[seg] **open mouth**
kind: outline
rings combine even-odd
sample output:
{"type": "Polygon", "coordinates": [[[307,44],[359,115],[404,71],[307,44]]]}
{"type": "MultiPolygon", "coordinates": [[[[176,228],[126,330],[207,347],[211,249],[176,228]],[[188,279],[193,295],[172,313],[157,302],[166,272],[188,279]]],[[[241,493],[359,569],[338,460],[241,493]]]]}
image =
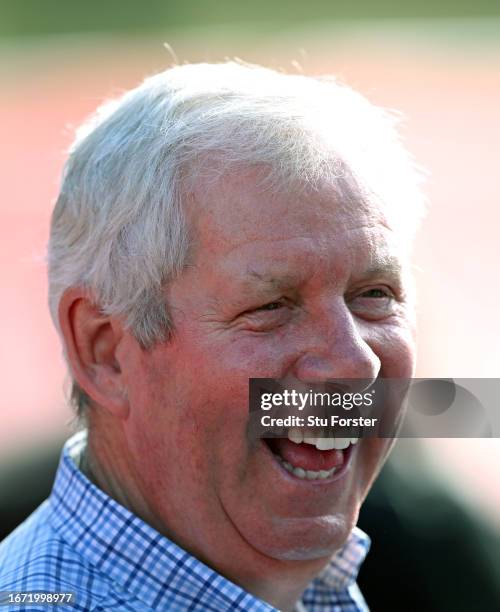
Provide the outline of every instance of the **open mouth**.
{"type": "Polygon", "coordinates": [[[314,437],[309,435],[301,429],[288,429],[288,438],[269,438],[264,441],[282,467],[295,477],[304,480],[326,480],[341,472],[347,465],[354,445],[358,442],[358,438],[342,438],[333,436],[325,437],[314,437]]]}

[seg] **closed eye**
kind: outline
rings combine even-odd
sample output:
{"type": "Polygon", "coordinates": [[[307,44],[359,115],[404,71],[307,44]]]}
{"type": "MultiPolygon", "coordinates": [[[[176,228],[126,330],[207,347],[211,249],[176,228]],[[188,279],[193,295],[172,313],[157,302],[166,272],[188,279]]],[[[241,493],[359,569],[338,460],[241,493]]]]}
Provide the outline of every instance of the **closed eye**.
{"type": "Polygon", "coordinates": [[[241,315],[240,320],[247,326],[249,330],[259,332],[268,332],[281,327],[287,323],[293,314],[293,303],[284,298],[282,299],[267,303],[247,311],[241,315]]]}
{"type": "Polygon", "coordinates": [[[283,307],[285,305],[281,302],[277,301],[275,302],[271,302],[255,309],[257,311],[271,311],[276,310],[283,307]]]}

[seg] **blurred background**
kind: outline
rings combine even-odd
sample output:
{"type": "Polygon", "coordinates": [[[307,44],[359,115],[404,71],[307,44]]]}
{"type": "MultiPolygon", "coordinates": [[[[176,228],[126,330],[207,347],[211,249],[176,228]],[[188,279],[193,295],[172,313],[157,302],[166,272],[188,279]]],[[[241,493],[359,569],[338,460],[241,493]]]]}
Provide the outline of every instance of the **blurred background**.
{"type": "MultiPolygon", "coordinates": [[[[143,77],[181,61],[215,61],[236,57],[288,71],[312,74],[333,73],[378,104],[404,112],[403,134],[408,147],[430,174],[426,189],[431,207],[417,242],[415,257],[418,291],[419,356],[418,377],[498,377],[500,370],[499,194],[500,129],[500,2],[489,0],[450,0],[413,2],[297,0],[244,3],[216,0],[183,3],[166,0],[61,2],[54,0],[0,0],[0,153],[0,257],[2,292],[0,303],[2,396],[0,405],[0,540],[49,493],[60,447],[72,430],[72,415],[65,398],[67,383],[59,342],[48,315],[45,257],[50,211],[57,192],[60,173],[73,130],[101,101],[137,84],[143,77]]],[[[387,610],[406,599],[405,610],[500,610],[500,440],[429,440],[401,440],[364,508],[360,523],[372,536],[374,546],[359,580],[372,610],[387,610]]]]}

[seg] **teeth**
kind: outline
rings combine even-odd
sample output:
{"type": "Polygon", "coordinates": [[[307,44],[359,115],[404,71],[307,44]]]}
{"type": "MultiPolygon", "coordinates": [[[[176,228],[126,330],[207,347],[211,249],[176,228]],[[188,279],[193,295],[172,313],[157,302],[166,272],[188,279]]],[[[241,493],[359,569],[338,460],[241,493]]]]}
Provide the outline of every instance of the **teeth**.
{"type": "Polygon", "coordinates": [[[304,439],[303,433],[302,429],[298,428],[292,428],[288,430],[288,439],[293,442],[297,444],[301,443],[304,439]]]}
{"type": "MultiPolygon", "coordinates": [[[[308,435],[304,435],[303,442],[314,446],[319,450],[325,451],[335,449],[339,450],[343,450],[347,448],[350,444],[354,444],[359,440],[356,438],[324,437],[316,437],[308,435]]],[[[289,432],[289,440],[290,438],[290,434],[289,432]]]]}
{"type": "Polygon", "coordinates": [[[315,445],[318,450],[331,450],[335,448],[335,438],[331,437],[333,438],[320,438],[316,440],[315,445]]]}
{"type": "Polygon", "coordinates": [[[348,438],[334,438],[334,448],[338,449],[339,450],[343,450],[347,448],[350,444],[352,439],[348,438]]]}
{"type": "Polygon", "coordinates": [[[329,470],[323,470],[317,471],[307,470],[307,471],[299,467],[293,467],[290,463],[283,460],[280,456],[275,454],[275,457],[287,471],[300,479],[317,480],[326,479],[330,477],[336,472],[337,468],[335,467],[329,470]]]}
{"type": "Polygon", "coordinates": [[[305,443],[314,446],[319,450],[323,451],[336,449],[339,450],[344,450],[351,444],[355,445],[358,441],[358,438],[354,438],[326,437],[326,431],[323,437],[312,436],[310,431],[295,427],[288,430],[287,436],[290,441],[296,444],[305,443]]]}
{"type": "Polygon", "coordinates": [[[306,471],[303,469],[299,467],[297,467],[293,469],[293,474],[299,478],[304,479],[306,476],[306,471]]]}

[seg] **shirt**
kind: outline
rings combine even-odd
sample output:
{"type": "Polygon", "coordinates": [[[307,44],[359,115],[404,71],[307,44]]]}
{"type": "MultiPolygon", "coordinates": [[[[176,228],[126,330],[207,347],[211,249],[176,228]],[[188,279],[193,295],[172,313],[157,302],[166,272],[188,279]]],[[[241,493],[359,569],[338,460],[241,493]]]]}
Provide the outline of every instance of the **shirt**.
{"type": "MultiPolygon", "coordinates": [[[[74,602],[50,606],[33,603],[3,605],[0,610],[13,611],[48,612],[46,610],[98,612],[113,610],[122,612],[169,611],[243,611],[268,612],[276,609],[222,576],[157,531],[94,485],[79,468],[79,461],[86,444],[86,432],[79,432],[64,445],[51,496],[22,524],[0,544],[0,601],[6,601],[6,591],[23,593],[37,591],[74,594],[74,602]]],[[[364,612],[368,609],[355,582],[359,567],[368,552],[370,538],[356,527],[346,543],[332,558],[328,566],[308,587],[296,607],[296,611],[364,612]]]]}

